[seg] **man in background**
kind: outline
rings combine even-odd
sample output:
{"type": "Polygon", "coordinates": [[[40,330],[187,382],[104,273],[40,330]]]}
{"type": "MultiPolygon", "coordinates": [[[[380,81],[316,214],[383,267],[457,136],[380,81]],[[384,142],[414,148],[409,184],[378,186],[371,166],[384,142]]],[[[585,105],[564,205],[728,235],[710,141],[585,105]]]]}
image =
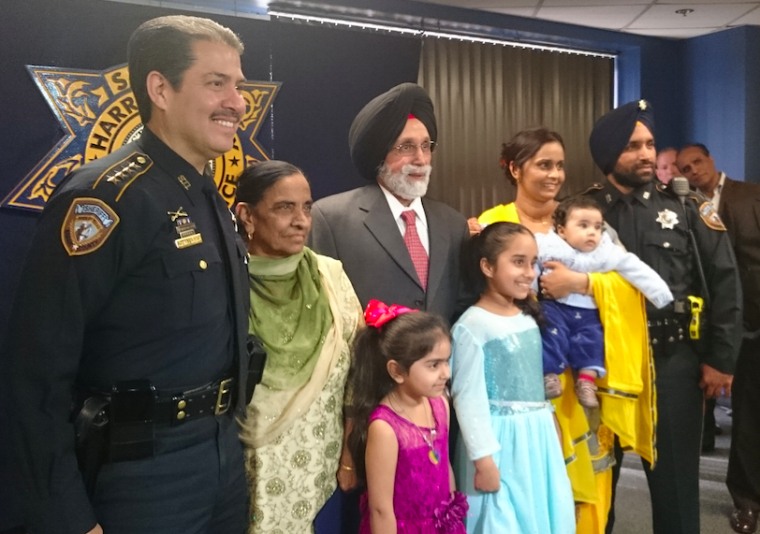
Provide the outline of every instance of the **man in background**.
{"type": "Polygon", "coordinates": [[[717,170],[713,157],[704,145],[695,143],[683,147],[678,154],[678,166],[691,185],[710,199],[726,226],[735,252],[743,290],[744,316],[744,337],[736,367],[732,391],[732,435],[727,478],[726,482],[735,505],[730,521],[733,531],[745,534],[756,532],[760,505],[760,276],[760,185],[733,180],[717,170]]]}

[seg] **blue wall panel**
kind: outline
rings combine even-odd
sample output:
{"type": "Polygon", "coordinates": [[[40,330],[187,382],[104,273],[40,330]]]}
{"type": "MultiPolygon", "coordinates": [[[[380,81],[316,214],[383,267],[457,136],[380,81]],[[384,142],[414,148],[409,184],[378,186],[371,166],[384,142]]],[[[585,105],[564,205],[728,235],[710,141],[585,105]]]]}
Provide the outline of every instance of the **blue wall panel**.
{"type": "MultiPolygon", "coordinates": [[[[743,179],[747,174],[745,151],[748,122],[751,118],[747,114],[747,99],[752,98],[748,91],[748,75],[750,70],[757,70],[758,64],[748,64],[747,36],[749,28],[742,27],[687,40],[684,47],[683,61],[685,66],[684,83],[684,99],[686,107],[684,119],[684,142],[701,142],[707,146],[720,169],[736,179],[743,179]]],[[[756,84],[752,91],[756,96],[758,88],[756,84]]]]}

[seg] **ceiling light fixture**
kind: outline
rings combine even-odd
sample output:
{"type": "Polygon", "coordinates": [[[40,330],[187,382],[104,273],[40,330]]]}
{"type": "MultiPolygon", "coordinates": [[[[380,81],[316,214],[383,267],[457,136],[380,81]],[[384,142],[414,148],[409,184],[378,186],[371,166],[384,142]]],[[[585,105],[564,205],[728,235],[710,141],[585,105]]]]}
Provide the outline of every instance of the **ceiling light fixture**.
{"type": "Polygon", "coordinates": [[[354,20],[318,14],[292,12],[270,7],[268,13],[271,19],[291,22],[342,27],[388,33],[397,33],[422,38],[429,37],[504,46],[527,49],[565,53],[604,58],[615,59],[614,54],[533,43],[512,41],[507,39],[496,39],[483,36],[441,31],[432,31],[419,27],[411,27],[389,21],[369,22],[365,20],[354,20]]]}

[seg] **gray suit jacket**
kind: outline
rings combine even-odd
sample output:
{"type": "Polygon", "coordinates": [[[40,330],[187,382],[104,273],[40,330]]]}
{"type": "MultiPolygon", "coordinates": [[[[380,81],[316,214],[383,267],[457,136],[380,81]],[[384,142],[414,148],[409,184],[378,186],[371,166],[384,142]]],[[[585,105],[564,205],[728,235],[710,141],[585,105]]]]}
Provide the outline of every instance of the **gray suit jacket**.
{"type": "Polygon", "coordinates": [[[427,293],[422,288],[405,244],[382,191],[376,183],[321,199],[314,204],[312,211],[312,228],[308,245],[317,252],[340,260],[364,308],[371,299],[378,299],[388,304],[394,303],[438,313],[449,321],[458,315],[474,300],[464,293],[460,267],[462,246],[469,237],[466,221],[463,216],[452,208],[440,202],[428,199],[422,200],[428,224],[430,261],[427,293]]]}

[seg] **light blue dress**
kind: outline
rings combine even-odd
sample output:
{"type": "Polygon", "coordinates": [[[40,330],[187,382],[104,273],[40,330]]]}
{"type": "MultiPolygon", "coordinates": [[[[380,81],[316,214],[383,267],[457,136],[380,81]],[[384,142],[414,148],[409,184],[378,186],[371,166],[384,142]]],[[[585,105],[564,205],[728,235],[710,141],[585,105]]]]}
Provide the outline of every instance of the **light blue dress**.
{"type": "Polygon", "coordinates": [[[575,532],[575,513],[571,487],[566,471],[550,404],[544,400],[544,392],[540,333],[532,317],[522,314],[506,317],[472,306],[464,313],[453,328],[452,373],[453,401],[460,429],[455,455],[454,467],[458,488],[467,495],[469,507],[466,523],[468,533],[497,534],[571,534],[575,532]],[[500,490],[495,493],[482,493],[474,489],[474,460],[491,455],[500,471],[500,490]]]}

